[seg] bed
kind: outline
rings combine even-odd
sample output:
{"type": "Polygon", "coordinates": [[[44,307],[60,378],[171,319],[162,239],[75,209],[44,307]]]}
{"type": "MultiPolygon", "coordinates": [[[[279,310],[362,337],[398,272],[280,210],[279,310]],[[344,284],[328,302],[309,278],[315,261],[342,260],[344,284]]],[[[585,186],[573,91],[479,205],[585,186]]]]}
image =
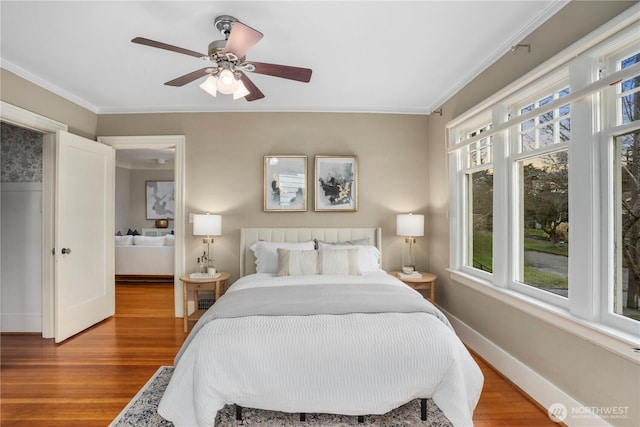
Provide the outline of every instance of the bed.
{"type": "Polygon", "coordinates": [[[126,235],[128,236],[115,236],[115,270],[116,280],[127,281],[152,281],[173,280],[174,272],[174,236],[172,235],[158,237],[154,236],[126,235]]]}
{"type": "Polygon", "coordinates": [[[483,385],[482,373],[441,312],[418,293],[380,269],[381,230],[377,228],[311,229],[248,228],[241,230],[241,276],[196,324],[175,359],[175,370],[159,405],[158,413],[178,426],[213,426],[217,412],[226,404],[293,413],[328,413],[359,416],[386,413],[412,400],[432,398],[454,426],[469,426],[483,385]]]}

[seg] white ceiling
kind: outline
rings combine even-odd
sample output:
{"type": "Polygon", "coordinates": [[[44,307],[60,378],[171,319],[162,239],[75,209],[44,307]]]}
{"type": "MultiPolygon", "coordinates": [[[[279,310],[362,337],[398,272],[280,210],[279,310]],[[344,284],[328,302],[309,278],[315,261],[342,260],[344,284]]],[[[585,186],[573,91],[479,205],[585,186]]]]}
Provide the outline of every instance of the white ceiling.
{"type": "MultiPolygon", "coordinates": [[[[467,83],[567,3],[563,0],[506,1],[128,1],[0,1],[1,22],[1,67],[100,114],[117,113],[201,111],[280,111],[377,112],[429,114],[467,83]],[[213,98],[198,87],[203,78],[180,88],[165,86],[164,82],[204,67],[207,63],[197,58],[129,42],[137,35],[206,54],[209,42],[224,38],[213,26],[214,17],[224,14],[231,15],[263,33],[265,37],[246,55],[249,60],[310,68],[314,71],[309,84],[251,73],[246,73],[267,97],[251,102],[222,95],[213,98]]],[[[526,55],[526,48],[512,53],[526,55]]]]}

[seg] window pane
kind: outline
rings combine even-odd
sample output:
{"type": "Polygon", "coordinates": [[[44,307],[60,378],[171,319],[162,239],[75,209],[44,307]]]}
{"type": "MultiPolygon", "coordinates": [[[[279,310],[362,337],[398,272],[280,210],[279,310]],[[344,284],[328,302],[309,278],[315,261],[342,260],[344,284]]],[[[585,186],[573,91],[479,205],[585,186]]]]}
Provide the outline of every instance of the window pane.
{"type": "Polygon", "coordinates": [[[566,150],[554,153],[526,159],[519,162],[521,185],[521,221],[522,261],[520,279],[523,283],[566,297],[568,293],[568,240],[569,236],[568,217],[568,154],[566,150]]]}
{"type": "MultiPolygon", "coordinates": [[[[565,104],[556,109],[544,113],[538,116],[534,119],[523,121],[520,125],[520,152],[526,152],[560,143],[567,143],[570,139],[570,104],[565,104]]],[[[541,99],[535,103],[519,109],[521,115],[546,104],[569,94],[569,87],[560,90],[541,99]]]]}
{"type": "Polygon", "coordinates": [[[482,165],[486,165],[492,162],[492,158],[491,151],[493,140],[493,136],[490,136],[489,139],[485,138],[482,139],[473,143],[469,144],[468,149],[468,156],[467,167],[471,167],[471,168],[482,165]]]}
{"type": "Polygon", "coordinates": [[[615,169],[617,173],[615,199],[616,223],[616,271],[614,283],[614,312],[640,321],[640,311],[638,307],[640,280],[640,131],[635,132],[621,136],[616,139],[616,146],[617,155],[615,169]]]}
{"type": "MultiPolygon", "coordinates": [[[[635,76],[620,83],[621,99],[621,109],[622,123],[628,123],[636,120],[640,120],[640,103],[638,100],[640,84],[640,76],[635,76]]],[[[621,61],[620,65],[622,69],[626,68],[640,62],[640,54],[636,54],[621,61]]]]}
{"type": "Polygon", "coordinates": [[[469,251],[467,259],[467,265],[486,271],[492,272],[493,266],[493,255],[492,251],[493,235],[493,168],[484,170],[468,174],[468,185],[470,213],[468,226],[469,232],[469,251]]]}
{"type": "Polygon", "coordinates": [[[545,147],[551,145],[555,143],[554,128],[554,124],[549,124],[544,126],[540,130],[540,136],[539,147],[545,147]]]}

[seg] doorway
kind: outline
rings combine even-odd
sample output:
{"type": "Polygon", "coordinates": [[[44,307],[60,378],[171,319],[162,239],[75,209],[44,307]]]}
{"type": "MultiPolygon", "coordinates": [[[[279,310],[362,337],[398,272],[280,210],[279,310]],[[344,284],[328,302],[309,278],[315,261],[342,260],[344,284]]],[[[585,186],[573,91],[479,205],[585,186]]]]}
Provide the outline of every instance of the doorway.
{"type": "Polygon", "coordinates": [[[175,202],[175,208],[173,226],[175,236],[174,273],[174,311],[176,317],[182,317],[183,313],[182,294],[182,284],[179,279],[181,273],[184,269],[184,169],[184,135],[163,135],[161,136],[102,136],[97,138],[98,142],[111,146],[116,150],[116,158],[121,150],[126,150],[131,154],[137,154],[150,160],[166,160],[167,150],[171,150],[173,154],[175,202]]]}
{"type": "MultiPolygon", "coordinates": [[[[55,322],[54,309],[55,283],[55,263],[50,251],[54,246],[55,171],[55,139],[57,131],[68,131],[68,126],[64,124],[5,102],[0,100],[0,120],[9,124],[29,129],[43,134],[42,224],[42,338],[53,338],[55,322]]],[[[175,136],[123,137],[102,137],[97,141],[115,148],[175,148],[175,187],[176,193],[175,232],[180,238],[176,239],[175,246],[174,312],[176,317],[182,317],[182,295],[179,275],[184,269],[184,219],[184,136],[175,136]]]]}
{"type": "Polygon", "coordinates": [[[0,318],[1,332],[42,333],[42,327],[42,190],[43,134],[26,128],[2,122],[0,128],[2,134],[0,139],[2,166],[0,229],[1,252],[0,270],[1,274],[0,285],[0,318]]]}
{"type": "Polygon", "coordinates": [[[54,175],[53,166],[55,159],[55,132],[60,131],[68,131],[67,125],[15,106],[0,100],[0,120],[6,123],[38,132],[43,134],[42,195],[42,314],[42,337],[51,339],[54,335],[54,279],[55,267],[54,260],[48,248],[54,248],[54,190],[55,184],[53,179],[54,175]]]}

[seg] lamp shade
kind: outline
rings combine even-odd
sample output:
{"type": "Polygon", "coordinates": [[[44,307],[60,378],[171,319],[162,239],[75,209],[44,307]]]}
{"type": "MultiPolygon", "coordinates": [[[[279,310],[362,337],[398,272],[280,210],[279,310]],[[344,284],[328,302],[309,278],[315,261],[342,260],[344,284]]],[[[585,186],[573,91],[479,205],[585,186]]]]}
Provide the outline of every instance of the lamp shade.
{"type": "Polygon", "coordinates": [[[216,97],[217,93],[217,79],[214,75],[210,75],[203,83],[198,86],[214,97],[216,97]]]}
{"type": "Polygon", "coordinates": [[[235,79],[234,73],[227,69],[224,69],[219,75],[216,84],[218,91],[224,94],[233,94],[236,90],[238,86],[239,81],[235,79]]]}
{"type": "Polygon", "coordinates": [[[402,236],[417,237],[424,236],[424,215],[419,215],[408,213],[410,214],[401,214],[397,215],[397,235],[402,236]]]}
{"type": "Polygon", "coordinates": [[[198,236],[217,236],[221,235],[221,215],[203,214],[195,214],[193,221],[193,235],[198,236]]]}

